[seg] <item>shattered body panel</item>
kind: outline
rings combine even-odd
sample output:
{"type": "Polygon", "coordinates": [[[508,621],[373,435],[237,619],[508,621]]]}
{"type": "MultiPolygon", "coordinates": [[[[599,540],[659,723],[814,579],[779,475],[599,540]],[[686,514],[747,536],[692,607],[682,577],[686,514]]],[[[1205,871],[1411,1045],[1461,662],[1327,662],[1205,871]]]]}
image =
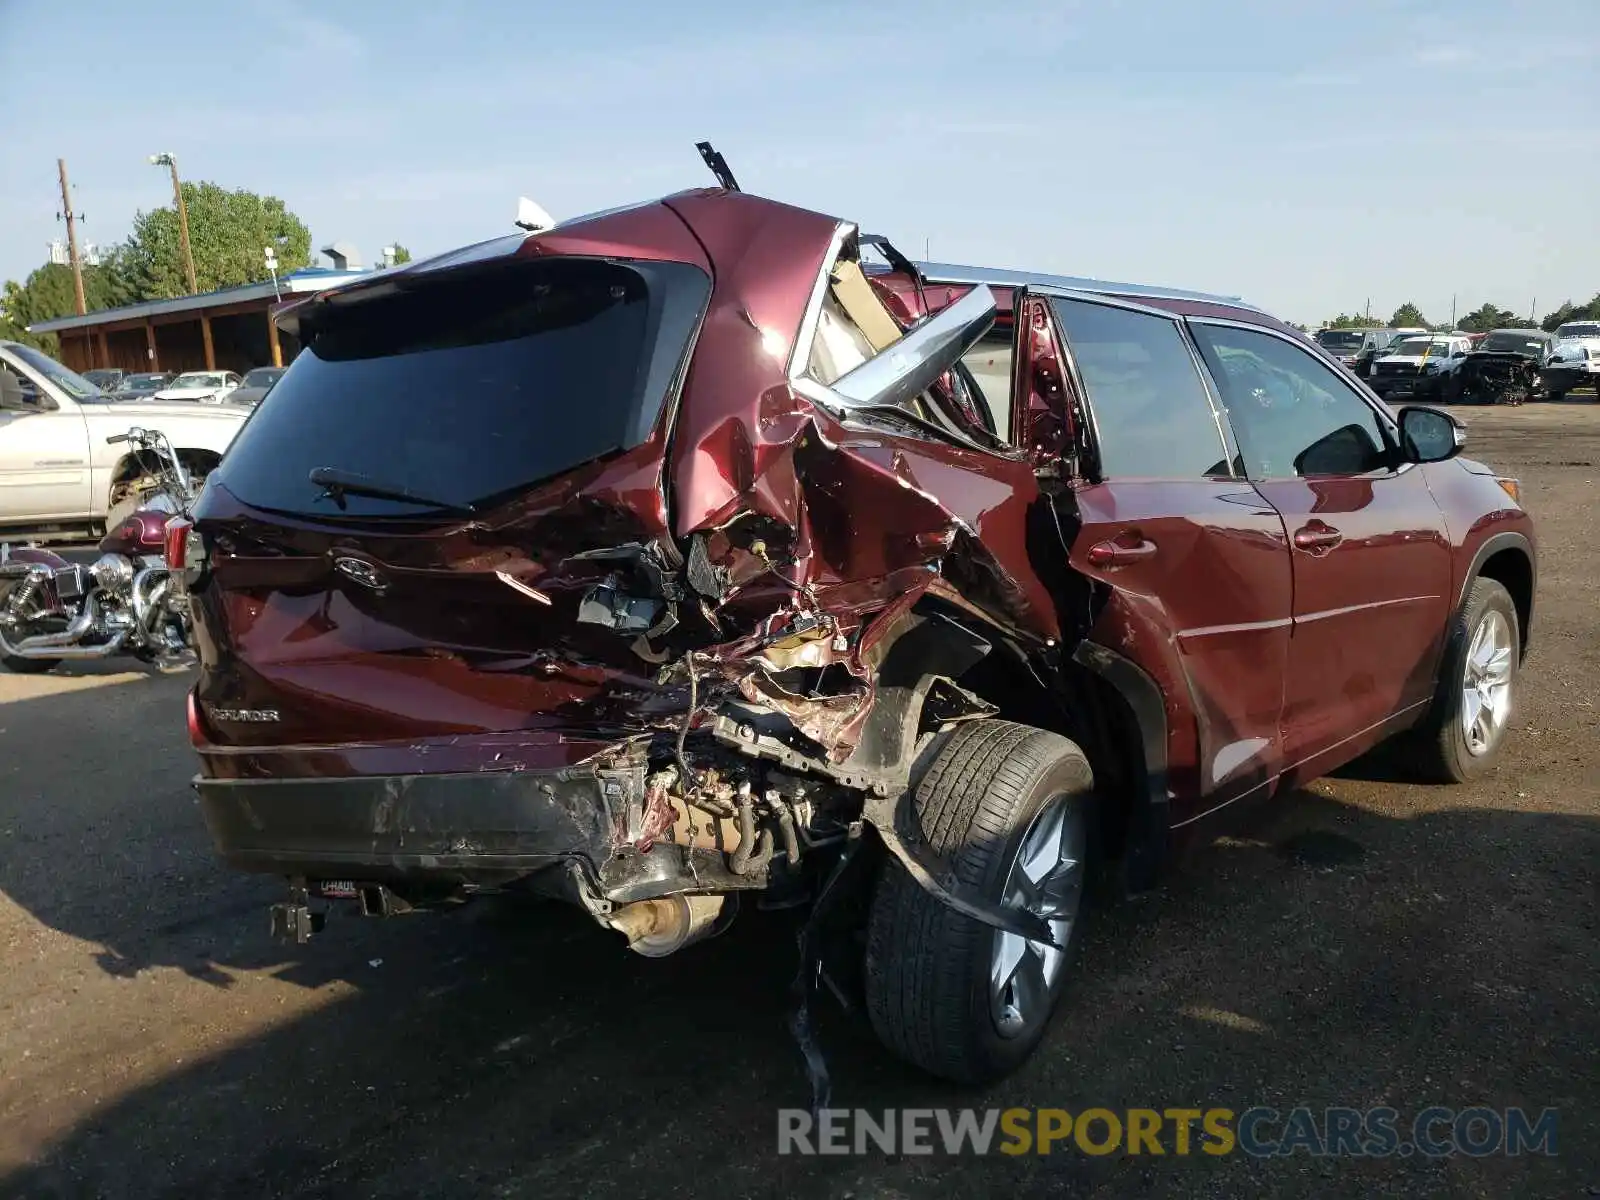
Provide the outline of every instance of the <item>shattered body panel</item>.
{"type": "Polygon", "coordinates": [[[1540,398],[1544,390],[1540,359],[1514,353],[1475,351],[1467,356],[1455,372],[1455,388],[1461,398],[1469,402],[1492,404],[1504,403],[1517,404],[1540,398]]]}

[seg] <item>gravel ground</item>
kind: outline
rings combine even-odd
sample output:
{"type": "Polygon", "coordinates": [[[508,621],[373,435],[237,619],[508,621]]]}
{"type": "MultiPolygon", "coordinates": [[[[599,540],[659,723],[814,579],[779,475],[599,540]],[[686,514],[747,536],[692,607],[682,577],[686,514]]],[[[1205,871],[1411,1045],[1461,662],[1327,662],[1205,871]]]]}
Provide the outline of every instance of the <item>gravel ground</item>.
{"type": "Polygon", "coordinates": [[[618,941],[565,910],[480,904],[455,915],[369,923],[345,917],[306,949],[279,947],[266,937],[266,906],[281,894],[272,882],[230,874],[214,862],[191,795],[181,702],[187,676],[108,668],[0,683],[0,1194],[28,1196],[785,1196],[1485,1196],[1600,1196],[1600,952],[1596,942],[1600,817],[1600,552],[1594,535],[1600,466],[1600,404],[1583,397],[1521,409],[1461,410],[1472,426],[1471,453],[1520,474],[1544,544],[1535,640],[1506,757],[1496,773],[1469,788],[1430,788],[1395,782],[1394,764],[1376,758],[1278,803],[1196,855],[1158,894],[1099,913],[1069,997],[1037,1059],[1015,1079],[979,1094],[934,1084],[889,1060],[858,1025],[829,1007],[821,1028],[841,1106],[864,1107],[1392,1106],[1409,1115],[1429,1105],[1560,1108],[1557,1157],[1347,1160],[1121,1156],[777,1158],[775,1108],[807,1104],[805,1078],[783,1022],[792,951],[780,916],[760,914],[696,951],[655,963],[623,954],[618,941]]]}

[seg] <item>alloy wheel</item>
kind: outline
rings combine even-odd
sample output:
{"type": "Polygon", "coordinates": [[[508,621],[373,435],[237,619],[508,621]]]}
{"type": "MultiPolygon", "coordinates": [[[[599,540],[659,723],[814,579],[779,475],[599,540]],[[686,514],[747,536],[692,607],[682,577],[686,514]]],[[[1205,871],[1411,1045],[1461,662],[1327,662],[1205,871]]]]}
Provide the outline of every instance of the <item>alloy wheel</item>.
{"type": "Polygon", "coordinates": [[[1497,745],[1509,721],[1515,652],[1510,625],[1503,613],[1491,608],[1485,613],[1474,631],[1465,660],[1463,674],[1463,694],[1460,717],[1466,750],[1475,757],[1487,754],[1497,745]]]}
{"type": "MultiPolygon", "coordinates": [[[[1002,905],[1035,915],[1047,923],[1058,945],[1068,945],[1081,905],[1087,854],[1087,826],[1082,807],[1058,796],[1041,808],[1022,839],[1003,886],[1002,905]]],[[[992,1012],[996,1028],[1002,1037],[1018,1037],[1049,1015],[1054,988],[1066,964],[1066,951],[1004,931],[995,931],[991,962],[990,979],[992,1012]]]]}

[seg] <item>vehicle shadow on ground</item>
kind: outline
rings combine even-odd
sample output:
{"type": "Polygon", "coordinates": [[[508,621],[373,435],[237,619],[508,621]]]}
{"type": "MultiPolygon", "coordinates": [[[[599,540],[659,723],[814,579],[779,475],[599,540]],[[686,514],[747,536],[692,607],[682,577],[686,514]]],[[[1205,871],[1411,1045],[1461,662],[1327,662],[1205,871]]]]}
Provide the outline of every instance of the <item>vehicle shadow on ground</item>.
{"type": "MultiPolygon", "coordinates": [[[[311,988],[344,980],[343,996],[112,1100],[0,1188],[17,1196],[700,1195],[1044,1195],[1101,1190],[1114,1195],[1221,1194],[1566,1194],[1597,1177],[1592,1114],[1600,1109],[1595,1032],[1600,821],[1568,816],[1457,809],[1404,822],[1310,793],[1296,793],[1195,855],[1159,893],[1100,912],[1067,999],[1038,1057],[1012,1081],[977,1091],[936,1083],[889,1059],[861,1023],[823,1001],[821,1031],[840,1107],[1273,1107],[1388,1104],[1411,1114],[1430,1104],[1562,1107],[1561,1158],[1340,1161],[1085,1156],[1073,1149],[1043,1158],[778,1158],[776,1109],[807,1106],[810,1090],[786,1025],[794,917],[751,912],[721,938],[661,962],[638,959],[572,909],[499,902],[385,922],[339,919],[307,948],[270,943],[264,911],[276,888],[216,867],[185,781],[179,680],[130,684],[118,702],[175,723],[99,778],[12,761],[0,807],[0,891],[47,924],[104,947],[104,966],[120,973],[173,965],[222,988],[240,971],[268,971],[311,988]],[[1517,873],[1505,873],[1507,844],[1520,846],[1517,873]]],[[[6,744],[68,727],[92,739],[105,696],[77,693],[0,706],[6,744]]]]}

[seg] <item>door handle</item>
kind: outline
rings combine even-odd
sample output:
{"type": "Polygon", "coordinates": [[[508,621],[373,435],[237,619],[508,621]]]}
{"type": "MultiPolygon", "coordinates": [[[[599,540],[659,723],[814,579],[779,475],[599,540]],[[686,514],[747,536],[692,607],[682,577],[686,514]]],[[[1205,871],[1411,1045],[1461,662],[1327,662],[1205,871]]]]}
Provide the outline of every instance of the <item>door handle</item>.
{"type": "Polygon", "coordinates": [[[1296,548],[1314,555],[1321,555],[1330,551],[1342,542],[1343,536],[1339,530],[1319,520],[1314,520],[1294,532],[1293,541],[1296,548]]]}
{"type": "Polygon", "coordinates": [[[1158,545],[1135,534],[1124,534],[1117,539],[1110,539],[1091,546],[1086,553],[1088,564],[1098,567],[1115,567],[1131,565],[1148,559],[1156,553],[1158,545]]]}

